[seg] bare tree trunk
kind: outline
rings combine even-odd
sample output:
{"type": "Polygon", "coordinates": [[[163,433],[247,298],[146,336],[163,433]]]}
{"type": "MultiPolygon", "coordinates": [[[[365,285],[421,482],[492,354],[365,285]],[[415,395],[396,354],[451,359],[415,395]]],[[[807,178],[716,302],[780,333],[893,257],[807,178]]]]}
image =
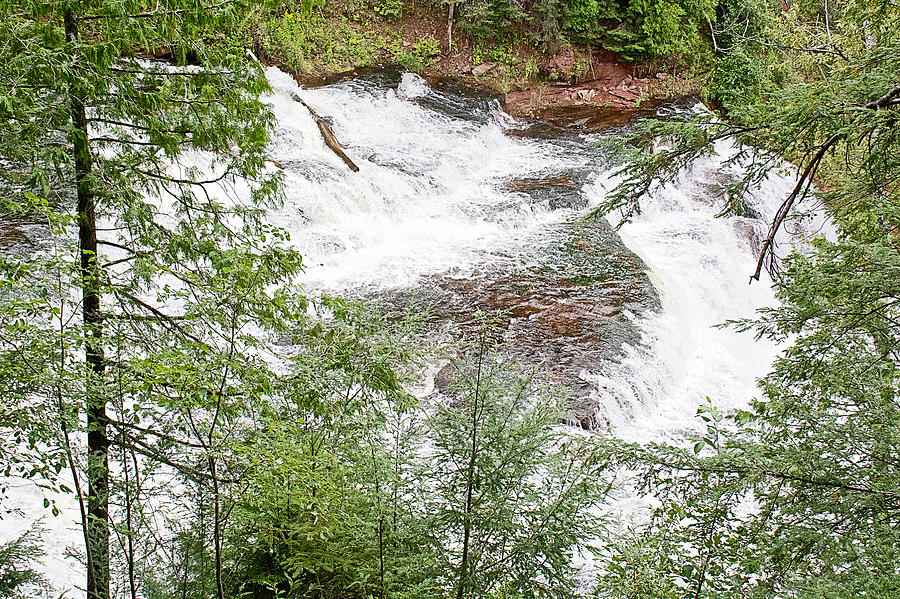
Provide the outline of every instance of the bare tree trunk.
{"type": "Polygon", "coordinates": [[[222,578],[222,559],[221,528],[220,495],[218,478],[216,468],[216,459],[211,455],[208,459],[210,474],[212,479],[214,496],[214,530],[215,574],[218,599],[224,599],[224,590],[222,578]]]}
{"type": "MultiPolygon", "coordinates": [[[[127,543],[121,543],[121,535],[119,538],[126,560],[130,598],[137,599],[137,587],[135,573],[134,518],[133,509],[135,496],[140,497],[138,484],[132,485],[129,463],[129,447],[132,447],[127,429],[123,429],[120,436],[115,440],[120,442],[121,450],[121,459],[123,479],[124,499],[126,515],[126,531],[127,543]]],[[[122,381],[122,368],[116,368],[117,393],[116,398],[117,402],[116,409],[119,413],[125,413],[125,394],[122,381]]],[[[115,364],[121,364],[122,360],[121,352],[122,348],[121,338],[116,330],[117,346],[115,364]]],[[[135,481],[139,481],[139,472],[137,460],[135,458],[135,481]]],[[[134,453],[131,449],[131,456],[134,457],[134,453]]]]}
{"type": "MultiPolygon", "coordinates": [[[[131,599],[137,599],[136,581],[135,574],[135,559],[134,536],[132,507],[133,501],[126,448],[123,445],[122,452],[123,454],[122,461],[124,472],[125,503],[126,511],[127,556],[128,579],[131,599]]],[[[127,444],[127,432],[125,441],[127,444]]]]}
{"type": "Polygon", "coordinates": [[[190,552],[190,543],[188,540],[185,544],[184,567],[182,581],[182,591],[181,595],[182,599],[187,599],[188,584],[189,574],[189,564],[191,555],[190,552]]]}
{"type": "Polygon", "coordinates": [[[376,496],[378,499],[379,512],[378,533],[379,569],[380,595],[381,599],[385,599],[386,595],[385,583],[384,538],[384,516],[381,498],[380,484],[377,471],[376,473],[376,496]]]}
{"type": "Polygon", "coordinates": [[[292,99],[306,107],[314,119],[319,129],[325,143],[352,171],[359,172],[359,167],[342,151],[342,146],[335,136],[329,124],[301,98],[296,94],[292,94],[292,99]]]}
{"type": "Polygon", "coordinates": [[[447,34],[447,52],[448,54],[452,53],[452,29],[455,11],[456,2],[450,2],[448,9],[447,34]]]}
{"type": "MultiPolygon", "coordinates": [[[[100,309],[100,286],[101,272],[97,257],[97,239],[94,190],[91,178],[92,160],[88,140],[88,130],[86,112],[81,90],[76,88],[71,91],[70,100],[73,127],[71,136],[77,192],[77,216],[78,222],[84,332],[86,337],[85,352],[89,375],[86,386],[86,400],[88,456],[87,474],[88,484],[88,528],[89,557],[86,592],[88,599],[110,599],[108,503],[109,483],[108,463],[109,443],[107,432],[106,399],[95,390],[104,373],[105,362],[102,345],[102,317],[100,309]]],[[[70,7],[64,14],[65,34],[70,43],[78,40],[77,20],[70,7]]]]}
{"type": "Polygon", "coordinates": [[[378,541],[379,571],[379,581],[380,595],[381,599],[385,599],[386,594],[385,587],[385,563],[384,540],[384,509],[381,488],[381,481],[375,451],[374,443],[370,447],[375,487],[376,506],[378,511],[378,527],[377,531],[378,541]]]}

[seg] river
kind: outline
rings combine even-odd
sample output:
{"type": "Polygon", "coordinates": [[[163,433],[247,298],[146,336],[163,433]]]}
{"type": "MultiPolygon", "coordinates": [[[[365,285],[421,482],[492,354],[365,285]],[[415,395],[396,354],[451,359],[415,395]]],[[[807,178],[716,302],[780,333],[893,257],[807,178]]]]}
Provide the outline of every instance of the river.
{"type": "MultiPolygon", "coordinates": [[[[616,133],[549,128],[512,119],[490,98],[450,88],[431,89],[418,75],[385,72],[316,89],[300,90],[289,76],[273,68],[268,71],[279,127],[271,152],[286,170],[286,202],[276,221],[288,229],[306,261],[305,283],[310,290],[381,299],[400,305],[411,300],[433,307],[435,322],[463,336],[475,310],[506,311],[502,326],[506,350],[513,358],[550,371],[551,378],[571,388],[578,401],[574,421],[586,428],[608,428],[621,437],[643,441],[677,438],[693,425],[696,408],[708,396],[723,409],[746,405],[757,393],[756,380],[766,372],[778,350],[773,343],[715,325],[746,317],[775,302],[768,278],[748,285],[769,219],[794,184],[791,168],[765,180],[747,200],[749,217],[720,217],[722,186],[740,176],[740,164],[725,164],[735,151],[732,142],[720,141],[715,155],[700,160],[672,184],[659,188],[642,201],[642,213],[616,231],[608,223],[583,219],[617,182],[609,158],[598,143],[599,137],[616,133]],[[319,113],[330,118],[335,132],[361,170],[354,174],[326,147],[305,108],[289,98],[296,92],[319,113]]],[[[782,254],[822,227],[821,217],[794,220],[779,240],[782,254]]]]}

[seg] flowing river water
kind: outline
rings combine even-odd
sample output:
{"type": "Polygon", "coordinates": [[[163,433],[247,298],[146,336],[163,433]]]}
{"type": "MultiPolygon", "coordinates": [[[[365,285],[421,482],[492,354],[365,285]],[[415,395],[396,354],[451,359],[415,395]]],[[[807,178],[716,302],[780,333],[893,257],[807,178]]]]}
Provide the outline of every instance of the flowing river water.
{"type": "MultiPolygon", "coordinates": [[[[769,177],[748,200],[751,217],[715,218],[721,208],[720,187],[739,175],[740,165],[724,163],[733,150],[728,141],[719,143],[719,154],[701,159],[675,182],[643,199],[642,213],[616,231],[609,221],[583,218],[616,183],[613,167],[597,140],[610,132],[592,133],[577,128],[555,129],[509,118],[494,99],[447,87],[431,88],[417,75],[383,72],[315,89],[300,89],[285,72],[268,70],[277,127],[270,154],[284,170],[286,202],[271,218],[289,231],[307,266],[302,281],[308,291],[362,297],[400,308],[411,302],[431,307],[429,324],[445,334],[463,336],[472,328],[475,311],[502,312],[500,332],[507,353],[571,389],[575,399],[570,423],[588,429],[605,429],[631,441],[683,440],[695,426],[695,411],[708,395],[721,408],[741,407],[758,394],[755,380],[764,375],[779,349],[774,343],[714,325],[745,317],[776,302],[767,280],[747,285],[768,220],[793,186],[793,170],[769,177]],[[325,146],[313,118],[291,95],[297,94],[328,121],[360,171],[353,172],[325,146]]],[[[43,522],[51,531],[45,570],[60,589],[83,585],[80,566],[65,557],[66,546],[79,546],[79,533],[67,508],[63,517],[43,522]]],[[[23,511],[0,522],[2,541],[40,516],[40,494],[21,483],[16,501],[23,511]]],[[[821,218],[795,220],[781,238],[782,251],[822,228],[821,218]]]]}
{"type": "MultiPolygon", "coordinates": [[[[569,387],[577,399],[572,421],[586,428],[608,428],[624,438],[647,441],[679,437],[692,425],[697,406],[708,396],[722,408],[746,405],[779,349],[772,343],[714,325],[748,316],[775,301],[768,279],[747,285],[770,218],[794,185],[792,168],[771,176],[747,199],[749,217],[715,218],[722,208],[722,186],[740,176],[740,164],[725,164],[735,150],[729,141],[720,142],[717,154],[700,160],[675,182],[642,199],[642,213],[617,231],[606,221],[583,218],[616,183],[613,166],[598,142],[604,132],[549,128],[513,120],[494,100],[458,90],[430,87],[417,75],[385,72],[320,88],[301,91],[287,74],[269,69],[279,127],[272,154],[285,167],[287,202],[276,218],[290,233],[306,260],[305,283],[310,288],[402,304],[412,301],[432,307],[432,320],[464,334],[476,311],[505,311],[502,327],[506,351],[527,365],[548,370],[550,378],[569,387]],[[361,170],[354,174],[326,147],[305,107],[289,98],[292,91],[332,121],[334,131],[361,170]]],[[[793,221],[779,240],[782,251],[822,229],[822,218],[810,217],[793,221]]]]}

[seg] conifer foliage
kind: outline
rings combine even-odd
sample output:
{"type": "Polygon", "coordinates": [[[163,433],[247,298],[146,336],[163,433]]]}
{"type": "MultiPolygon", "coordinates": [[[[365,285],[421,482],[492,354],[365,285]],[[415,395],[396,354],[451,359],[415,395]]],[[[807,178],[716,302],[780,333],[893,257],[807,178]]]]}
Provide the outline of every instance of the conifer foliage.
{"type": "Polygon", "coordinates": [[[52,479],[68,464],[83,516],[88,599],[110,597],[110,548],[113,541],[128,563],[126,585],[135,593],[134,529],[145,515],[134,498],[150,491],[142,487],[145,459],[200,481],[211,488],[217,595],[222,598],[221,557],[222,494],[226,479],[234,478],[220,458],[228,430],[243,408],[272,387],[268,369],[252,349],[258,338],[247,331],[296,321],[299,303],[274,288],[299,270],[299,256],[277,245],[284,235],[262,221],[263,208],[276,198],[277,180],[267,170],[264,152],[271,116],[259,97],[267,83],[258,65],[217,37],[241,13],[238,3],[181,1],[10,1],[0,3],[0,189],[5,212],[35,222],[41,230],[27,252],[3,256],[2,348],[5,424],[22,442],[5,455],[7,472],[52,479]],[[117,489],[110,483],[113,470],[125,482],[117,489]],[[82,431],[87,436],[85,461],[79,450],[82,431]],[[171,62],[163,65],[152,58],[165,53],[171,62]],[[111,527],[113,511],[124,520],[111,527]]]}
{"type": "MultiPolygon", "coordinates": [[[[894,597],[900,592],[898,519],[900,515],[900,418],[900,319],[900,243],[898,126],[900,122],[900,10],[890,2],[853,1],[826,5],[799,5],[772,17],[765,26],[731,37],[718,68],[746,81],[748,64],[758,73],[786,75],[752,80],[744,95],[718,95],[729,117],[646,123],[631,144],[624,185],[609,196],[605,209],[637,213],[642,194],[652,192],[657,181],[671,181],[691,160],[715,150],[715,141],[729,138],[740,148],[735,160],[744,167],[744,177],[731,186],[727,214],[741,208],[741,195],[789,159],[797,161],[797,180],[774,217],[751,279],[759,279],[765,269],[771,272],[780,305],[762,311],[756,319],[730,324],[788,346],[760,385],[763,395],[747,409],[727,416],[706,405],[700,413],[710,434],[697,442],[694,451],[661,446],[627,448],[618,454],[645,473],[644,489],[663,500],[657,519],[622,549],[610,573],[611,596],[677,596],[679,589],[690,588],[692,597],[894,597]],[[776,234],[802,202],[814,199],[828,208],[838,231],[837,240],[816,239],[808,253],[777,256],[776,234]],[[628,572],[646,571],[645,584],[633,584],[628,572]],[[662,138],[669,142],[657,153],[645,151],[662,138]]],[[[720,93],[721,72],[710,78],[715,92],[720,93]]]]}

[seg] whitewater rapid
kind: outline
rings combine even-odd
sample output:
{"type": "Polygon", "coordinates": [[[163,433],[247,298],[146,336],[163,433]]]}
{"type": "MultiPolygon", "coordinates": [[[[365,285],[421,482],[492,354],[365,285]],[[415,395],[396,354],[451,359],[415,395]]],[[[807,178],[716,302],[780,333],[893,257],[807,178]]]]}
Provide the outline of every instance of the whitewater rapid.
{"type": "MultiPolygon", "coordinates": [[[[757,282],[749,279],[755,270],[760,243],[767,233],[770,220],[795,185],[796,170],[787,165],[761,182],[745,199],[752,217],[717,217],[724,205],[713,195],[720,182],[739,179],[741,166],[730,162],[738,150],[730,140],[718,141],[715,154],[700,159],[671,183],[656,186],[641,202],[642,212],[620,228],[621,240],[644,261],[660,298],[661,310],[647,315],[641,322],[642,342],[623,347],[623,353],[605,372],[585,373],[596,385],[595,396],[617,436],[639,442],[682,440],[699,425],[695,410],[707,399],[724,411],[746,407],[759,393],[756,381],[768,372],[781,347],[774,340],[756,339],[751,332],[738,333],[724,322],[752,318],[760,308],[777,305],[770,278],[765,271],[757,282]]],[[[810,202],[798,206],[776,238],[780,257],[795,249],[805,251],[812,236],[834,234],[822,208],[810,202]]],[[[587,191],[596,204],[620,181],[610,171],[601,175],[587,191]]]]}
{"type": "Polygon", "coordinates": [[[567,169],[583,169],[583,163],[557,145],[509,136],[506,132],[515,125],[494,99],[474,99],[462,105],[455,97],[429,89],[420,77],[406,73],[391,87],[378,80],[354,81],[317,89],[300,90],[289,76],[274,68],[267,73],[276,93],[271,99],[279,124],[271,153],[285,168],[286,206],[273,217],[277,223],[290,231],[294,243],[303,254],[307,267],[304,280],[312,288],[341,292],[360,286],[397,287],[416,284],[421,276],[456,269],[465,272],[492,254],[520,254],[532,238],[572,212],[526,202],[499,187],[510,178],[545,177],[567,169]],[[361,170],[354,174],[324,145],[317,127],[304,107],[290,98],[291,91],[300,94],[311,107],[332,121],[334,132],[361,170]],[[430,105],[426,102],[433,95],[440,101],[430,105]]]}
{"type": "MultiPolygon", "coordinates": [[[[270,215],[273,222],[289,231],[307,266],[300,282],[309,293],[365,295],[400,289],[427,291],[433,276],[446,276],[463,282],[493,270],[515,273],[526,267],[540,270],[548,242],[602,201],[618,180],[592,135],[567,132],[551,138],[521,135],[527,124],[512,119],[490,98],[431,88],[417,75],[388,73],[314,89],[300,89],[289,75],[271,67],[267,73],[273,92],[268,98],[278,121],[271,147],[272,169],[284,169],[284,204],[270,215]],[[576,187],[565,201],[511,190],[506,182],[567,177],[576,187]],[[334,132],[360,170],[354,173],[325,146],[313,118],[291,95],[296,94],[332,123],[334,132]]],[[[597,419],[617,435],[635,441],[683,440],[696,425],[695,411],[708,395],[721,408],[744,407],[758,392],[755,382],[766,373],[779,348],[776,344],[715,326],[728,320],[751,317],[757,309],[776,303],[768,279],[747,285],[755,266],[754,241],[766,232],[767,221],[794,184],[791,168],[767,178],[748,201],[760,218],[715,218],[720,209],[709,184],[737,174],[738,165],[724,163],[734,150],[727,141],[720,144],[718,154],[699,161],[676,182],[657,189],[642,201],[642,213],[619,230],[620,242],[643,263],[659,301],[657,307],[640,312],[623,308],[619,316],[635,330],[601,365],[578,372],[596,404],[597,419]]],[[[20,481],[9,507],[19,510],[0,521],[0,541],[4,541],[43,516],[49,552],[42,569],[59,589],[83,586],[82,568],[66,555],[68,548],[81,546],[72,497],[60,499],[63,515],[55,519],[41,510],[42,493],[20,481]]],[[[782,251],[820,229],[822,223],[813,219],[792,229],[797,235],[782,238],[782,251]]]]}
{"type": "MultiPolygon", "coordinates": [[[[406,73],[393,83],[384,80],[352,81],[313,90],[300,90],[288,75],[271,68],[267,74],[276,92],[272,99],[280,127],[271,151],[286,169],[287,202],[276,218],[307,258],[306,285],[339,293],[361,288],[416,287],[426,275],[448,272],[459,278],[508,260],[541,261],[532,250],[547,234],[598,205],[619,180],[595,146],[596,136],[585,135],[576,140],[532,139],[514,135],[524,125],[507,116],[493,99],[464,98],[429,88],[420,77],[406,73]],[[556,208],[504,189],[499,183],[512,179],[543,178],[581,172],[583,206],[556,208]],[[295,92],[319,112],[331,118],[336,134],[361,169],[353,174],[324,145],[305,108],[289,98],[295,92]]],[[[619,230],[621,241],[643,261],[661,304],[658,310],[631,316],[641,341],[624,345],[599,371],[583,371],[580,378],[593,386],[600,422],[607,423],[615,434],[634,441],[672,440],[695,426],[695,410],[707,397],[724,410],[744,406],[758,394],[757,379],[765,374],[780,349],[772,342],[716,326],[726,321],[752,317],[757,309],[776,303],[769,278],[747,284],[755,266],[759,240],[765,235],[769,219],[794,185],[795,172],[788,166],[764,180],[746,201],[755,217],[716,217],[723,207],[714,189],[740,176],[741,163],[729,161],[736,150],[729,140],[718,142],[716,154],[699,160],[675,182],[657,188],[642,201],[642,212],[619,230]]],[[[822,229],[820,218],[795,221],[779,239],[782,253],[822,229]]]]}

